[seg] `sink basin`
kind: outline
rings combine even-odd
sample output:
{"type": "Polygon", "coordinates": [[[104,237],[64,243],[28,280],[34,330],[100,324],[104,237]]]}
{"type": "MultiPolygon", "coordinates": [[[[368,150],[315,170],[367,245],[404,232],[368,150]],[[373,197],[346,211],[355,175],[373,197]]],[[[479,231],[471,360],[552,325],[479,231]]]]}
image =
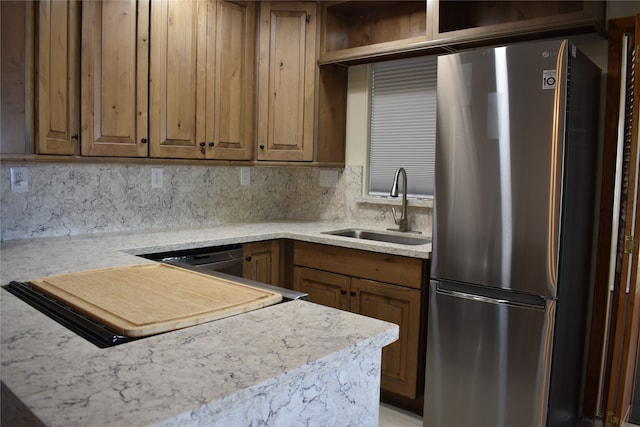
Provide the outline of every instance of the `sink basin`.
{"type": "Polygon", "coordinates": [[[323,234],[361,239],[407,245],[420,245],[430,243],[432,239],[405,233],[377,231],[357,229],[342,229],[344,230],[339,230],[324,232],[323,234]]]}

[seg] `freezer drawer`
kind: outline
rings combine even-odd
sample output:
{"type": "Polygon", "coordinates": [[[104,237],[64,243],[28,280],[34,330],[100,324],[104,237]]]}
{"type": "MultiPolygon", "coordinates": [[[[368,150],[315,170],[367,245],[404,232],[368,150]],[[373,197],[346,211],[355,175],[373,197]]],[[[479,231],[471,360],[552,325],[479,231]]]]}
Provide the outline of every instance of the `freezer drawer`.
{"type": "Polygon", "coordinates": [[[430,286],[429,301],[424,419],[424,426],[488,427],[529,426],[545,426],[546,418],[554,310],[555,301],[540,299],[539,305],[531,305],[518,301],[508,301],[504,298],[489,297],[460,291],[460,286],[454,291],[438,288],[440,282],[432,281],[430,286]]]}

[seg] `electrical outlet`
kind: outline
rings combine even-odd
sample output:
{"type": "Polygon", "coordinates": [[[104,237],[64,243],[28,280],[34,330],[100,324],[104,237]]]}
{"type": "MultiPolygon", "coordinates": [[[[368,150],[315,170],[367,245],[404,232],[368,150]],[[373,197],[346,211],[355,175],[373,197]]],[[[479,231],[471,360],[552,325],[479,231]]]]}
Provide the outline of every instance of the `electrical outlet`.
{"type": "Polygon", "coordinates": [[[28,192],[29,188],[28,171],[27,167],[10,167],[10,172],[11,192],[28,192]]]}
{"type": "Polygon", "coordinates": [[[322,169],[324,170],[320,170],[319,181],[321,187],[337,187],[338,182],[339,178],[339,174],[337,170],[326,170],[322,169]]]}
{"type": "Polygon", "coordinates": [[[242,186],[246,186],[250,185],[250,168],[245,167],[241,167],[243,168],[240,168],[240,182],[242,186]]]}
{"type": "Polygon", "coordinates": [[[163,169],[161,168],[151,168],[151,183],[152,188],[157,188],[159,189],[163,187],[163,169]]]}

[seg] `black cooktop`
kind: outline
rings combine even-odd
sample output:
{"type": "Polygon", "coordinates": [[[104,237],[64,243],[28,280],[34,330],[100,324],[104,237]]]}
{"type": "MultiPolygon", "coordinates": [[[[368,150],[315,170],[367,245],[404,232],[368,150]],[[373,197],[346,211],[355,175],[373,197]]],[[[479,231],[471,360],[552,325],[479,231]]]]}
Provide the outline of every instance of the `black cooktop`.
{"type": "Polygon", "coordinates": [[[41,292],[31,287],[28,283],[13,281],[3,287],[8,291],[61,324],[89,341],[100,348],[106,348],[143,338],[139,337],[134,338],[121,335],[113,331],[107,327],[91,319],[79,312],[41,292]]]}

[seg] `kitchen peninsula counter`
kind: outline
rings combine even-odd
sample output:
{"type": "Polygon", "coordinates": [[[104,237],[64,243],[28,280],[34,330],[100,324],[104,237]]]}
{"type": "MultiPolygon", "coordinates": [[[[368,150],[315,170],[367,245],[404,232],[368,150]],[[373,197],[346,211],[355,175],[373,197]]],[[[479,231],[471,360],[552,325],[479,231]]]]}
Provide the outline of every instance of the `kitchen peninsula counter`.
{"type": "Polygon", "coordinates": [[[94,234],[87,235],[25,239],[0,242],[0,284],[5,284],[12,280],[29,280],[40,277],[89,269],[114,267],[152,262],[138,256],[144,254],[276,239],[292,239],[424,259],[429,259],[431,255],[431,244],[415,245],[404,245],[323,234],[327,231],[352,228],[359,228],[352,224],[327,222],[270,222],[268,223],[240,224],[201,229],[94,234]]]}
{"type": "MultiPolygon", "coordinates": [[[[104,349],[99,349],[2,289],[0,293],[1,365],[3,416],[29,424],[60,425],[251,425],[260,421],[270,425],[301,425],[311,421],[315,425],[368,425],[377,423],[381,348],[398,338],[398,326],[389,323],[302,301],[294,301],[104,349]]],[[[153,262],[136,256],[145,253],[283,238],[290,238],[424,258],[429,258],[430,245],[409,248],[396,245],[323,235],[322,231],[348,227],[344,224],[279,222],[275,223],[238,225],[196,230],[112,234],[5,241],[1,243],[0,276],[3,285],[12,280],[24,281],[55,274],[153,262]]]]}

